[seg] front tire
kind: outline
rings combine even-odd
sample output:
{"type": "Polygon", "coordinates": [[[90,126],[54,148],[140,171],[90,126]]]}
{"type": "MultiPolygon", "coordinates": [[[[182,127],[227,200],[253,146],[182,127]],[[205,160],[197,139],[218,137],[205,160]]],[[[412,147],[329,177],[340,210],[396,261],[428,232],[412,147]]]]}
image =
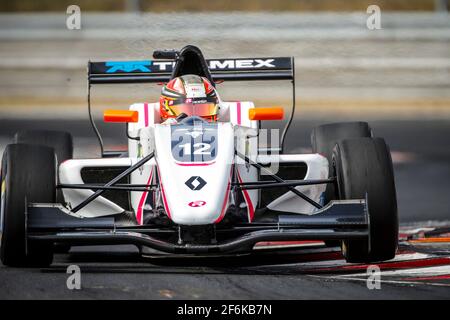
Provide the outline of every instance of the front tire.
{"type": "MultiPolygon", "coordinates": [[[[16,133],[14,138],[14,142],[17,143],[37,145],[45,146],[53,148],[56,155],[58,168],[63,161],[73,158],[73,136],[68,132],[64,131],[42,130],[24,130],[16,133]]],[[[59,243],[54,245],[54,251],[57,253],[67,253],[71,249],[70,245],[59,243]]],[[[56,202],[64,204],[64,199],[62,190],[57,190],[56,197],[56,202]]]]}
{"type": "MultiPolygon", "coordinates": [[[[312,130],[311,137],[312,152],[320,154],[327,158],[329,165],[329,177],[333,177],[332,168],[332,160],[333,150],[337,142],[341,140],[366,137],[372,137],[372,130],[367,122],[340,122],[338,123],[333,123],[321,125],[316,127],[312,130]]],[[[337,192],[333,184],[328,184],[325,192],[324,203],[326,204],[332,200],[337,199],[337,192]]]]}
{"type": "Polygon", "coordinates": [[[53,148],[57,158],[58,164],[59,164],[68,159],[73,159],[73,139],[71,134],[67,132],[63,131],[41,130],[24,130],[16,133],[14,137],[14,143],[23,144],[28,144],[45,146],[53,148]]]}
{"type": "MultiPolygon", "coordinates": [[[[329,163],[329,177],[334,177],[334,173],[332,171],[332,158],[333,150],[337,142],[344,139],[367,137],[372,137],[372,130],[367,122],[339,122],[335,123],[331,123],[318,126],[312,129],[311,140],[312,152],[320,154],[325,157],[326,157],[329,163]]],[[[326,204],[338,198],[336,188],[334,184],[328,184],[323,196],[324,204],[326,204]]],[[[338,247],[341,245],[339,241],[329,240],[324,242],[327,247],[338,247]]]]}
{"type": "Polygon", "coordinates": [[[394,258],[398,243],[398,218],[395,186],[392,162],[388,146],[382,138],[357,138],[337,142],[333,152],[332,163],[337,179],[339,199],[365,199],[367,194],[367,202],[370,224],[370,235],[369,240],[347,240],[342,242],[342,252],[347,262],[375,262],[387,260],[394,258]]]}
{"type": "Polygon", "coordinates": [[[53,259],[52,243],[43,242],[27,241],[26,222],[26,203],[55,203],[55,189],[56,177],[55,173],[56,165],[55,155],[52,148],[25,144],[11,144],[6,147],[3,156],[1,174],[1,199],[0,216],[1,237],[0,258],[3,264],[9,266],[49,266],[53,259]]]}

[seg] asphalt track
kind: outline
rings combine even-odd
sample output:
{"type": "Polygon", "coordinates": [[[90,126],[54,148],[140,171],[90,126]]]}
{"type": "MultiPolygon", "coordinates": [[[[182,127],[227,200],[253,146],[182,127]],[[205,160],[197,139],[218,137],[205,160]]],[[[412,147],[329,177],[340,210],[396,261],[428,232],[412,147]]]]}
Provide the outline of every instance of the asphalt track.
{"type": "MultiPolygon", "coordinates": [[[[252,255],[225,259],[203,258],[140,257],[132,246],[109,247],[73,248],[70,254],[57,254],[51,267],[43,269],[23,269],[0,267],[0,299],[81,299],[113,298],[119,299],[339,299],[450,299],[450,250],[448,222],[450,215],[450,120],[423,121],[419,120],[393,121],[370,121],[375,135],[385,137],[393,152],[400,217],[402,225],[400,250],[395,260],[379,265],[381,272],[381,289],[368,290],[366,283],[366,265],[349,265],[344,263],[338,251],[323,246],[320,242],[296,243],[294,247],[287,247],[277,252],[270,248],[275,244],[267,244],[252,255]],[[67,276],[66,269],[71,263],[81,267],[81,290],[68,290],[66,284],[67,276]]],[[[75,137],[76,156],[95,156],[98,150],[90,128],[85,120],[60,121],[10,120],[0,120],[0,146],[1,150],[16,131],[25,128],[63,129],[71,132],[75,137]]],[[[288,137],[288,152],[307,152],[309,148],[309,132],[313,126],[323,121],[309,120],[295,121],[288,137]]],[[[103,126],[102,130],[110,137],[107,141],[110,146],[119,147],[126,141],[120,138],[124,130],[116,126],[103,126]]]]}

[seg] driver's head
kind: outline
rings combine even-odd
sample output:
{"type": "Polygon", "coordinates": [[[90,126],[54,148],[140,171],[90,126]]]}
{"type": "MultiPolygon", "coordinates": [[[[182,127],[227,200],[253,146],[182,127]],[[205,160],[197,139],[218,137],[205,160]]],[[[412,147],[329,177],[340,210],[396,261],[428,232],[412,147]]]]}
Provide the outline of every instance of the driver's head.
{"type": "Polygon", "coordinates": [[[188,116],[199,116],[210,121],[216,121],[218,113],[220,100],[215,89],[206,78],[195,75],[183,75],[183,76],[172,79],[162,88],[160,99],[160,115],[163,120],[176,117],[182,113],[184,113],[188,116]]]}

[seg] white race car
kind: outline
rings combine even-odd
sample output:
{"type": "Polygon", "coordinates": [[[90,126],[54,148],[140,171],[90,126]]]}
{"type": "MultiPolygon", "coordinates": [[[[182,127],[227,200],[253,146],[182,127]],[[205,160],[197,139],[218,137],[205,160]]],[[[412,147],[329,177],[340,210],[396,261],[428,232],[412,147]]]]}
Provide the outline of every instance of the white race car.
{"type": "MultiPolygon", "coordinates": [[[[284,135],[292,121],[295,108],[295,89],[294,104],[281,138],[281,147],[262,145],[260,123],[266,120],[280,120],[283,116],[283,108],[255,108],[251,101],[221,102],[217,117],[209,119],[187,114],[162,122],[159,103],[135,103],[127,110],[105,110],[105,121],[125,122],[127,127],[128,152],[109,152],[103,150],[103,143],[92,117],[91,122],[100,142],[102,157],[93,159],[72,159],[72,139],[69,133],[50,131],[25,131],[17,133],[14,143],[7,146],[3,156],[1,171],[1,261],[8,266],[45,266],[51,264],[55,250],[74,245],[134,244],[142,249],[185,255],[224,255],[251,252],[256,243],[266,241],[322,240],[332,244],[341,244],[343,255],[348,262],[372,262],[392,259],[395,255],[398,239],[398,218],[392,163],[389,150],[383,139],[373,137],[369,124],[362,122],[337,123],[316,127],[311,135],[313,154],[283,154],[284,135]]],[[[197,47],[187,46],[179,51],[154,51],[154,60],[140,61],[90,62],[88,70],[89,89],[93,84],[114,83],[167,82],[177,77],[193,75],[208,79],[214,86],[221,81],[290,80],[295,88],[294,58],[205,59],[197,47]]]]}

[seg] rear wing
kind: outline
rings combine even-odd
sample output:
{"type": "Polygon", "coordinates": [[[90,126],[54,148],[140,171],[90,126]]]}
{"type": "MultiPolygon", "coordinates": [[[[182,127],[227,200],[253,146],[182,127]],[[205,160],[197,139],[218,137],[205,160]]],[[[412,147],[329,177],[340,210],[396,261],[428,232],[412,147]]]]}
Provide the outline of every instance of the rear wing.
{"type": "Polygon", "coordinates": [[[292,106],[291,113],[281,135],[281,151],[282,153],[286,133],[293,119],[295,110],[295,70],[293,57],[238,58],[222,59],[204,59],[199,48],[192,46],[187,46],[178,51],[154,51],[154,60],[122,61],[88,62],[88,108],[89,118],[93,129],[99,141],[102,157],[117,156],[116,153],[104,150],[103,140],[92,116],[90,99],[91,95],[91,85],[96,84],[155,83],[165,83],[171,80],[174,76],[191,73],[199,74],[217,83],[223,81],[281,80],[290,80],[292,84],[292,106]]]}
{"type": "MultiPolygon", "coordinates": [[[[266,57],[264,58],[248,58],[226,59],[207,59],[206,62],[211,74],[212,78],[215,82],[226,81],[276,80],[294,80],[294,57],[266,57]]],[[[175,60],[161,60],[122,61],[92,62],[88,62],[88,78],[89,84],[151,83],[168,82],[171,78],[175,64],[175,60]]]]}

